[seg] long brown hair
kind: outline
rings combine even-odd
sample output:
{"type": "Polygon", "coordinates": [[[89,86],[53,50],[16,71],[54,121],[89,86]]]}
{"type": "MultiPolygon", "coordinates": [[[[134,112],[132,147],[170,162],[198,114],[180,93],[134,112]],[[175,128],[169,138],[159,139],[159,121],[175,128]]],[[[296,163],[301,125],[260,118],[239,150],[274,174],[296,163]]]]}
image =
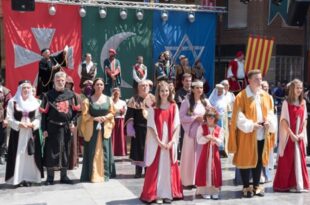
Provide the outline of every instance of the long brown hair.
{"type": "Polygon", "coordinates": [[[172,95],[173,94],[171,89],[169,88],[169,84],[165,81],[160,81],[157,85],[155,93],[156,107],[159,108],[160,108],[161,103],[160,90],[163,87],[167,87],[169,91],[168,102],[172,103],[176,103],[175,102],[172,95]]]}
{"type": "MultiPolygon", "coordinates": [[[[288,86],[288,95],[287,99],[288,103],[292,104],[295,100],[296,99],[295,94],[295,89],[297,86],[297,84],[301,84],[303,86],[302,80],[301,82],[299,79],[295,79],[291,81],[288,86]]],[[[298,98],[300,104],[304,103],[303,102],[304,97],[304,93],[303,90],[301,94],[298,98]]]]}
{"type": "MultiPolygon", "coordinates": [[[[193,114],[195,105],[196,104],[194,96],[194,87],[196,86],[192,86],[191,92],[189,96],[189,100],[190,106],[188,111],[187,114],[191,116],[193,114]]],[[[202,93],[202,95],[200,97],[201,102],[205,108],[206,106],[207,108],[207,103],[205,99],[204,93],[202,93]]],[[[196,80],[193,82],[198,82],[198,80],[196,80]]]]}

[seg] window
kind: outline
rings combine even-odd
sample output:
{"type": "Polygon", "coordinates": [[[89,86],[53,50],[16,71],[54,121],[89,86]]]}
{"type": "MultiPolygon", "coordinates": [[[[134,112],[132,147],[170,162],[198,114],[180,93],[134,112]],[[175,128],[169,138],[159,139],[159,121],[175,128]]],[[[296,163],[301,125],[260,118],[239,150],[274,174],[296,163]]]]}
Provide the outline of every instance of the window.
{"type": "Polygon", "coordinates": [[[240,2],[240,0],[228,0],[228,15],[227,24],[227,28],[243,28],[247,27],[247,10],[248,8],[246,4],[240,2]]]}

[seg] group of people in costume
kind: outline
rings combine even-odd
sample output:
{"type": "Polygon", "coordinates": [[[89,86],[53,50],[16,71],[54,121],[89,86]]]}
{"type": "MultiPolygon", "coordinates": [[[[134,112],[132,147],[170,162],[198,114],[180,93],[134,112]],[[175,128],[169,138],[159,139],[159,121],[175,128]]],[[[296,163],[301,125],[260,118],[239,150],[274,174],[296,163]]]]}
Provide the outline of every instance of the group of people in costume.
{"type": "Polygon", "coordinates": [[[35,98],[35,92],[29,80],[20,81],[16,94],[12,97],[4,86],[0,85],[0,99],[5,103],[5,107],[0,108],[0,118],[2,124],[11,128],[5,179],[7,183],[17,186],[29,186],[33,183],[40,183],[44,175],[42,167],[46,167],[47,175],[45,185],[54,185],[55,171],[60,171],[60,183],[73,184],[67,174],[71,161],[76,162],[78,158],[72,151],[79,149],[78,135],[83,136],[83,162],[80,182],[103,182],[116,177],[114,156],[127,156],[126,136],[130,138],[130,158],[135,166],[135,178],[145,177],[140,199],[144,202],[170,203],[174,199],[183,199],[183,189],[196,189],[196,194],[205,199],[219,199],[222,184],[221,153],[233,154],[233,162],[242,180],[242,193],[243,197],[264,196],[264,189],[260,184],[262,173],[268,165],[277,141],[279,152],[278,165],[273,185],[274,191],[304,192],[310,190],[309,177],[307,172],[305,148],[307,141],[307,111],[303,97],[303,83],[296,79],[288,84],[288,97],[283,103],[279,124],[274,113],[273,99],[262,87],[262,73],[258,70],[252,70],[246,73],[237,70],[242,68],[243,53],[237,53],[237,59],[230,63],[227,73],[227,79],[216,85],[208,99],[205,95],[203,77],[205,73],[199,61],[195,62],[195,68],[191,69],[185,56],[179,56],[180,64],[175,66],[172,62],[169,52],[163,52],[155,66],[154,83],[148,79],[148,71],[142,56],[138,56],[132,68],[133,86],[136,93],[126,102],[121,99],[121,66],[114,49],[109,49],[109,57],[104,62],[104,78],[97,77],[97,65],[91,60],[91,54],[87,53],[79,68],[81,95],[73,92],[74,81],[62,70],[66,63],[66,49],[56,56],[51,56],[48,48],[41,51],[43,57],[39,64],[38,91],[40,99],[35,98]],[[230,86],[236,86],[239,93],[235,96],[230,90],[230,86]],[[155,84],[155,96],[151,93],[155,84]],[[253,179],[252,185],[249,178],[253,179]]]}

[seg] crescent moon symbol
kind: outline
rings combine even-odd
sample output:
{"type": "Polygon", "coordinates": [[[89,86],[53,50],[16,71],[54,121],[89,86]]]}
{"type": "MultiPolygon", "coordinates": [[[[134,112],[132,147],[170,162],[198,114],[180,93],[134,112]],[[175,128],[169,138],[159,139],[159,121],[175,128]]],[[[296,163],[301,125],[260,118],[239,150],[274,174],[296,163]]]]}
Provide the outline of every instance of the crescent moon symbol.
{"type": "MultiPolygon", "coordinates": [[[[104,68],[103,63],[105,59],[109,57],[108,52],[108,50],[112,48],[116,50],[123,41],[132,36],[136,35],[135,33],[131,32],[123,32],[114,35],[107,40],[102,48],[100,59],[101,67],[104,73],[104,68]]],[[[121,86],[122,87],[128,88],[132,88],[132,86],[122,79],[121,86]]]]}

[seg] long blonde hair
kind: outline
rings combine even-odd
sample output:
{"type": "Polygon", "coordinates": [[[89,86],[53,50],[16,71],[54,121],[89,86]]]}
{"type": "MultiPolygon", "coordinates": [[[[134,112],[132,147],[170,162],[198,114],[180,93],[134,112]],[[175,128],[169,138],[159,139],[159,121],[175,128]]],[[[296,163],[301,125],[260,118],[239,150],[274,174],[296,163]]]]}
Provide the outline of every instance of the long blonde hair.
{"type": "Polygon", "coordinates": [[[155,93],[156,105],[157,108],[160,108],[161,103],[160,90],[163,87],[167,87],[169,91],[168,102],[172,103],[176,103],[175,102],[173,98],[173,94],[172,91],[169,87],[169,84],[165,81],[160,81],[157,85],[155,93]]]}
{"type": "MultiPolygon", "coordinates": [[[[301,84],[303,86],[302,80],[301,82],[299,79],[295,79],[293,80],[289,83],[288,90],[288,97],[287,99],[288,103],[292,104],[295,100],[296,99],[295,94],[295,89],[297,85],[297,84],[301,84]]],[[[298,98],[300,104],[304,103],[303,102],[304,94],[303,90],[301,94],[298,98]]]]}

